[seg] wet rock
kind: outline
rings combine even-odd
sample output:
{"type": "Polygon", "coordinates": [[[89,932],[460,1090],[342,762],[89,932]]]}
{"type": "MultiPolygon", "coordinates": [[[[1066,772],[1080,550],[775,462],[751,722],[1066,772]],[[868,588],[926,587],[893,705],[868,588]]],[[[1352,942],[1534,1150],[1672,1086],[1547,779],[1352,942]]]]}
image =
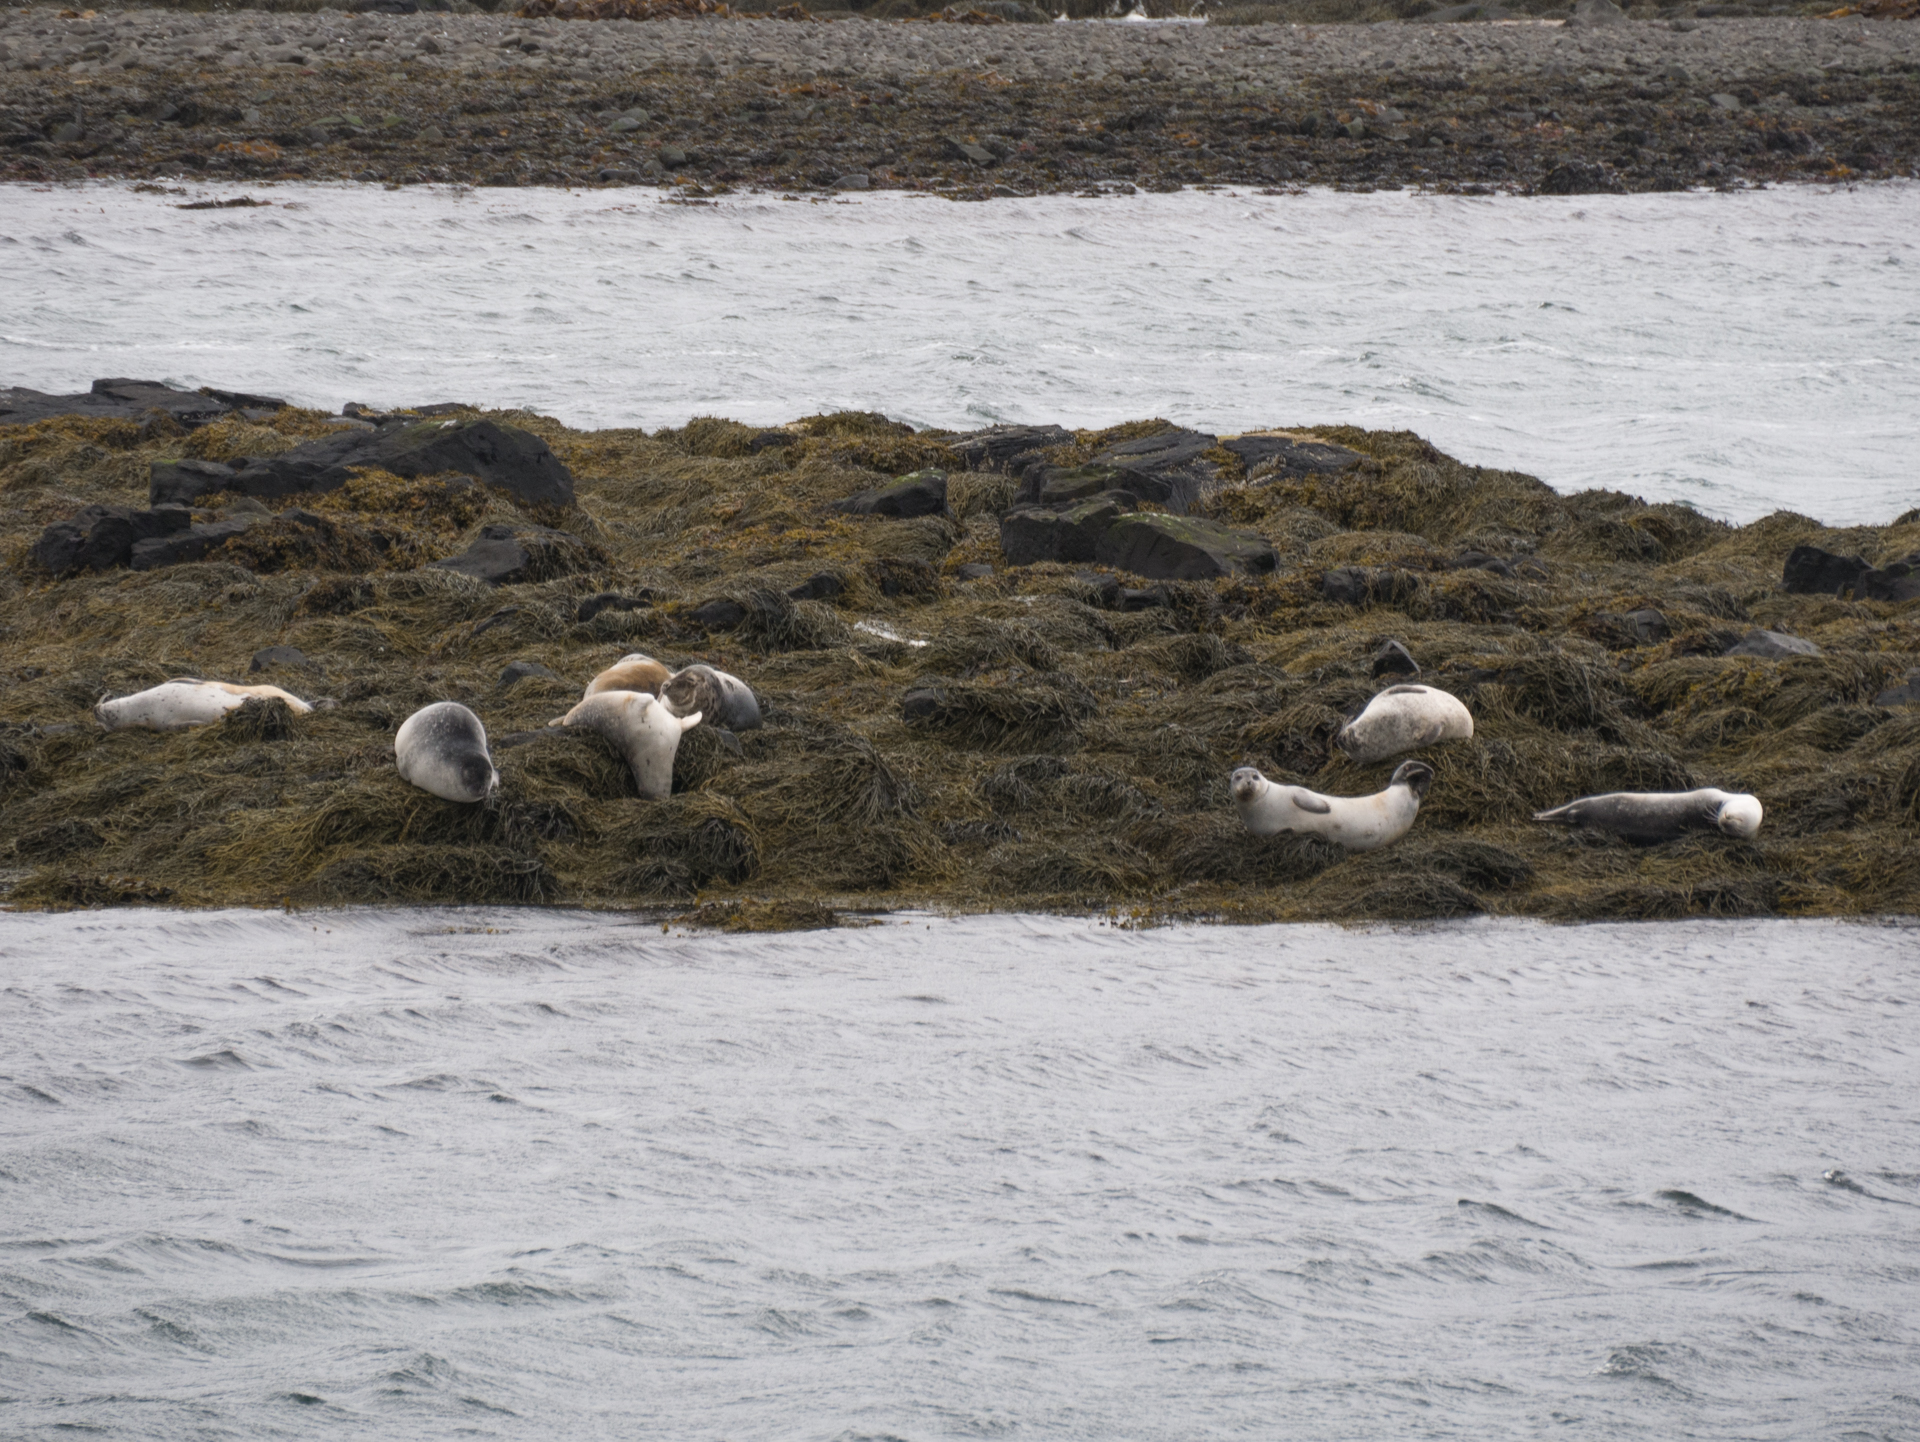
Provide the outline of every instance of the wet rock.
{"type": "Polygon", "coordinates": [[[1130,492],[1142,500],[1164,505],[1176,515],[1184,515],[1193,503],[1218,487],[1221,469],[1203,454],[1218,444],[1215,436],[1176,428],[1160,434],[1120,443],[1093,457],[1093,464],[1115,469],[1114,487],[1130,492]]]}
{"type": "Polygon", "coordinates": [[[937,470],[926,470],[911,474],[887,486],[861,492],[832,504],[828,509],[846,514],[883,516],[903,519],[928,515],[949,515],[946,472],[937,470]]]}
{"type": "Polygon", "coordinates": [[[58,578],[84,570],[102,571],[129,564],[134,546],[142,541],[183,531],[191,525],[191,514],[183,507],[165,506],[141,512],[127,507],[95,504],[84,508],[69,520],[48,525],[31,549],[31,560],[58,578]]]}
{"type": "Polygon", "coordinates": [[[1861,575],[1871,569],[1868,562],[1860,556],[1843,556],[1812,545],[1796,546],[1789,554],[1783,567],[1782,586],[1787,593],[1844,595],[1853,588],[1861,575]]]}
{"type": "Polygon", "coordinates": [[[212,394],[174,389],[161,382],[121,378],[95,379],[89,392],[67,395],[43,393],[20,387],[0,389],[0,425],[28,424],[56,417],[74,415],[100,419],[143,419],[149,411],[157,410],[189,429],[217,420],[239,407],[212,394]]]}
{"type": "Polygon", "coordinates": [[[930,721],[943,713],[947,700],[945,691],[938,687],[920,687],[909,690],[903,697],[900,706],[901,718],[909,723],[930,721]]]}
{"type": "Polygon", "coordinates": [[[1103,573],[1090,571],[1075,574],[1074,580],[1088,589],[1087,600],[1089,604],[1106,609],[1119,609],[1122,587],[1117,577],[1103,573]]]}
{"type": "Polygon", "coordinates": [[[965,563],[958,567],[955,573],[957,578],[963,582],[968,581],[988,579],[995,575],[995,568],[989,563],[965,563]]]}
{"type": "Polygon", "coordinates": [[[566,532],[530,524],[496,524],[483,527],[479,537],[460,555],[432,563],[434,568],[451,570],[495,586],[545,580],[591,568],[592,558],[583,542],[566,532]]]}
{"type": "Polygon", "coordinates": [[[252,518],[224,520],[190,527],[181,531],[136,542],[131,549],[130,565],[133,570],[142,571],[203,560],[213,549],[244,533],[254,524],[252,518]]]}
{"type": "Polygon", "coordinates": [[[1913,556],[1889,564],[1883,568],[1864,571],[1857,579],[1853,592],[1858,599],[1898,603],[1920,598],[1920,552],[1913,556]]]}
{"type": "Polygon", "coordinates": [[[233,467],[216,462],[192,459],[160,461],[150,464],[149,506],[190,505],[205,496],[227,491],[232,488],[236,472],[233,467]]]}
{"type": "Polygon", "coordinates": [[[1750,632],[1723,653],[1727,656],[1738,656],[1777,659],[1794,656],[1817,656],[1824,654],[1817,645],[1802,638],[1770,630],[1757,629],[1750,632]]]}
{"type": "Polygon", "coordinates": [[[1371,673],[1374,677],[1393,676],[1419,676],[1420,667],[1403,643],[1395,639],[1388,639],[1373,653],[1371,673]]]}
{"type": "Polygon", "coordinates": [[[529,679],[548,679],[556,681],[565,680],[556,672],[540,662],[517,660],[505,667],[496,683],[496,691],[505,692],[521,681],[529,679]]]}
{"type": "Polygon", "coordinates": [[[1252,434],[1224,439],[1218,444],[1240,458],[1250,477],[1257,468],[1263,468],[1259,480],[1263,482],[1298,479],[1310,474],[1339,472],[1363,459],[1359,453],[1339,445],[1284,436],[1252,434]]]}
{"type": "Polygon", "coordinates": [[[1640,645],[1654,645],[1666,640],[1671,633],[1670,624],[1663,613],[1654,608],[1641,608],[1624,614],[1622,618],[1640,645]]]}
{"type": "Polygon", "coordinates": [[[1029,469],[1016,493],[1016,500],[1047,506],[1062,506],[1120,488],[1121,472],[1112,466],[1091,465],[1069,468],[1039,466],[1029,469]]]}
{"type": "Polygon", "coordinates": [[[1007,473],[1010,462],[1051,447],[1073,444],[1073,433],[1057,425],[1025,426],[1010,426],[993,427],[956,437],[948,441],[948,448],[962,459],[969,470],[1007,473]]]}
{"type": "Polygon", "coordinates": [[[1326,570],[1322,577],[1322,592],[1328,601],[1355,606],[1374,604],[1400,604],[1418,593],[1418,579],[1407,572],[1392,568],[1343,567],[1326,570]]]}
{"type": "Polygon", "coordinates": [[[1153,513],[1124,515],[1109,524],[1099,538],[1094,559],[1102,565],[1155,580],[1201,580],[1224,576],[1269,574],[1278,569],[1279,557],[1271,545],[1259,534],[1196,518],[1153,513]]]}
{"type": "Polygon", "coordinates": [[[688,613],[692,620],[707,630],[722,631],[735,629],[746,619],[748,612],[746,606],[729,598],[718,598],[702,604],[688,613]]]}
{"type": "Polygon", "coordinates": [[[1873,698],[1873,704],[1879,707],[1920,706],[1920,669],[1909,672],[1901,685],[1883,690],[1873,698]]]}
{"type": "Polygon", "coordinates": [[[582,600],[576,607],[575,616],[576,623],[584,623],[605,612],[643,609],[652,606],[654,600],[650,594],[628,594],[613,592],[601,592],[582,600]]]}
{"type": "Polygon", "coordinates": [[[838,575],[823,572],[811,576],[787,592],[788,597],[797,600],[831,601],[839,597],[845,590],[844,582],[838,575]]]}
{"type": "Polygon", "coordinates": [[[276,667],[297,668],[310,668],[312,664],[302,651],[289,645],[275,645],[256,651],[251,658],[248,667],[250,673],[264,672],[276,667]]]}
{"type": "Polygon", "coordinates": [[[1099,544],[1109,528],[1125,513],[1111,500],[1096,497],[1058,510],[1041,507],[1015,509],[1002,518],[1000,525],[1001,549],[1010,565],[1027,565],[1042,562],[1094,562],[1099,544]]]}

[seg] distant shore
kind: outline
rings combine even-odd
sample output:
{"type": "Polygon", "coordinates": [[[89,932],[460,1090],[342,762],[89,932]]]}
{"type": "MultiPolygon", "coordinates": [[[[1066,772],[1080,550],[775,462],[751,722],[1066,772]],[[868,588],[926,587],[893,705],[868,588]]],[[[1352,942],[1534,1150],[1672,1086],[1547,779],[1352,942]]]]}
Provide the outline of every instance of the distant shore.
{"type": "Polygon", "coordinates": [[[1920,174],[1920,25],[1859,20],[1751,19],[1490,24],[1286,25],[965,24],[751,20],[569,22],[488,15],[121,11],[68,19],[44,6],[0,16],[0,179],[17,181],[233,179],[572,186],[667,186],[695,195],[744,188],[798,191],[922,188],[962,199],[1225,184],[1405,187],[1577,194],[1920,174]]]}

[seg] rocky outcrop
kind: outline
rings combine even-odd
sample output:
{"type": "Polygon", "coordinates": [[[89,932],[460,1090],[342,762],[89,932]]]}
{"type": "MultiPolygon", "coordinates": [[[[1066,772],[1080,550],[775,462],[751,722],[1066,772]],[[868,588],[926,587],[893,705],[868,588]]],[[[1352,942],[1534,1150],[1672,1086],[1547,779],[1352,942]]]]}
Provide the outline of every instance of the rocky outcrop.
{"type": "Polygon", "coordinates": [[[1057,510],[1041,507],[1016,508],[1001,519],[1000,541],[1003,554],[1011,565],[1026,565],[1044,562],[1086,563],[1095,560],[1099,541],[1111,525],[1127,512],[1111,498],[1097,497],[1057,510]]]}
{"type": "Polygon", "coordinates": [[[1071,432],[1057,425],[1010,425],[993,427],[952,438],[948,443],[949,449],[963,461],[969,470],[1020,475],[1024,467],[1019,463],[1037,460],[1044,449],[1073,444],[1075,438],[1071,432]]]}
{"type": "Polygon", "coordinates": [[[212,550],[245,533],[253,523],[250,519],[232,519],[194,525],[177,532],[139,541],[132,546],[129,563],[133,570],[144,571],[204,560],[212,550]]]}
{"type": "Polygon", "coordinates": [[[1855,580],[1854,591],[1856,599],[1898,603],[1920,598],[1920,552],[1889,564],[1884,567],[1865,571],[1855,580]]]}
{"type": "Polygon", "coordinates": [[[435,568],[453,571],[494,586],[547,580],[596,568],[599,560],[582,540],[565,532],[536,525],[493,524],[483,527],[478,538],[460,555],[432,563],[435,568]]]}
{"type": "Polygon", "coordinates": [[[162,382],[122,378],[96,379],[86,394],[51,394],[20,387],[0,388],[0,425],[22,425],[64,416],[78,416],[94,419],[142,420],[156,410],[189,430],[239,411],[249,413],[250,418],[263,419],[288,404],[275,398],[204,388],[199,391],[179,390],[162,382]]]}
{"type": "Polygon", "coordinates": [[[1360,453],[1336,444],[1277,433],[1252,433],[1220,440],[1220,446],[1240,458],[1250,478],[1260,482],[1295,480],[1311,474],[1340,472],[1362,460],[1360,453]]]}
{"type": "Polygon", "coordinates": [[[37,565],[59,578],[84,570],[103,571],[129,564],[134,547],[142,541],[186,531],[191,525],[191,515],[184,507],[166,506],[143,511],[121,506],[89,505],[68,520],[50,524],[31,548],[30,556],[37,565]]]}
{"type": "Polygon", "coordinates": [[[946,472],[937,470],[924,470],[904,477],[887,486],[863,491],[832,504],[829,509],[846,514],[879,516],[903,519],[929,515],[949,515],[946,472]]]}
{"type": "Polygon", "coordinates": [[[553,507],[571,506],[575,494],[570,471],[542,440],[528,432],[489,420],[397,420],[371,429],[353,428],[303,443],[276,456],[251,460],[232,468],[204,462],[155,462],[150,479],[150,503],[188,503],[222,490],[265,500],[338,489],[357,468],[377,468],[408,479],[455,472],[505,491],[523,503],[553,507]]]}
{"type": "Polygon", "coordinates": [[[1198,518],[1149,513],[1120,516],[1100,535],[1094,559],[1099,564],[1154,580],[1204,580],[1233,575],[1264,575],[1278,570],[1279,556],[1272,546],[1260,535],[1198,518]]]}
{"type": "Polygon", "coordinates": [[[1113,468],[1112,488],[1124,490],[1144,501],[1161,504],[1176,515],[1184,515],[1195,502],[1219,487],[1222,478],[1219,464],[1205,458],[1205,452],[1219,445],[1216,436],[1177,428],[1159,434],[1119,443],[1093,457],[1093,465],[1113,468]]]}
{"type": "Polygon", "coordinates": [[[1872,568],[1863,557],[1839,555],[1811,545],[1796,546],[1789,554],[1783,568],[1782,587],[1787,593],[1844,595],[1853,588],[1860,576],[1872,568]]]}

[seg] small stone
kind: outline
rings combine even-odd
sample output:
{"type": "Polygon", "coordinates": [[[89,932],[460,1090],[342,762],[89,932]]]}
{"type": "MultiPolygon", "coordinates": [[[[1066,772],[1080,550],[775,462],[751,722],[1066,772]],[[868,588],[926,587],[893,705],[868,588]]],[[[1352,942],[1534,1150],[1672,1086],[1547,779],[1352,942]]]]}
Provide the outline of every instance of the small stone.
{"type": "Polygon", "coordinates": [[[870,177],[865,172],[852,172],[836,177],[831,183],[830,188],[839,191],[864,191],[869,189],[871,185],[870,177]]]}
{"type": "Polygon", "coordinates": [[[1374,653],[1372,659],[1372,675],[1377,678],[1384,676],[1418,676],[1421,669],[1404,644],[1396,639],[1387,639],[1374,653]]]}
{"type": "Polygon", "coordinates": [[[1711,103],[1714,107],[1725,111],[1736,112],[1742,109],[1742,105],[1738,98],[1731,94],[1725,93],[1715,93],[1710,98],[1711,103]]]}
{"type": "Polygon", "coordinates": [[[1767,659],[1778,659],[1795,656],[1817,656],[1824,654],[1817,645],[1802,638],[1770,630],[1756,629],[1722,653],[1727,656],[1740,656],[1767,659]]]}
{"type": "Polygon", "coordinates": [[[947,476],[943,470],[924,470],[905,476],[891,485],[857,493],[831,505],[829,509],[846,514],[873,515],[906,519],[920,516],[950,514],[947,497],[947,476]]]}
{"type": "Polygon", "coordinates": [[[586,623],[603,612],[618,611],[629,611],[650,607],[653,603],[651,596],[636,596],[613,592],[602,592],[589,597],[579,603],[574,617],[577,623],[586,623]]]}
{"type": "Polygon", "coordinates": [[[841,596],[845,588],[841,578],[831,573],[817,573],[786,592],[791,599],[800,600],[829,601],[841,596]]]}
{"type": "Polygon", "coordinates": [[[726,598],[716,598],[701,605],[689,613],[690,619],[707,630],[722,631],[735,629],[744,621],[748,613],[746,607],[736,601],[726,598]]]}
{"type": "Polygon", "coordinates": [[[1899,706],[1920,706],[1920,669],[1909,672],[1901,685],[1884,690],[1875,696],[1872,704],[1880,707],[1891,708],[1899,706]]]}
{"type": "Polygon", "coordinates": [[[991,578],[996,573],[994,568],[990,563],[964,563],[956,569],[957,578],[964,582],[991,578]]]}
{"type": "Polygon", "coordinates": [[[496,683],[496,691],[508,691],[520,681],[535,678],[565,681],[558,673],[539,662],[517,660],[509,664],[502,672],[496,683]]]}
{"type": "Polygon", "coordinates": [[[285,645],[274,645],[255,652],[250,660],[248,669],[250,673],[258,673],[277,667],[310,668],[312,664],[300,649],[285,645]]]}

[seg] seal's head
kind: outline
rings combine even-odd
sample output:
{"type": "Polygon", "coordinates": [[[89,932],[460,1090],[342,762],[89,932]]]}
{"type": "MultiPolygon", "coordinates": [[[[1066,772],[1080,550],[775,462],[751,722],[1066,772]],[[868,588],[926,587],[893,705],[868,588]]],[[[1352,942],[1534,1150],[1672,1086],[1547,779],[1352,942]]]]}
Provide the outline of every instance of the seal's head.
{"type": "Polygon", "coordinates": [[[1270,784],[1260,771],[1253,767],[1240,767],[1233,772],[1230,779],[1230,793],[1236,804],[1244,806],[1257,801],[1270,784]]]}
{"type": "Polygon", "coordinates": [[[1435,775],[1432,766],[1420,761],[1408,761],[1400,765],[1391,778],[1390,787],[1404,785],[1410,788],[1418,799],[1424,799],[1435,775]]]}
{"type": "Polygon", "coordinates": [[[1763,808],[1757,798],[1748,794],[1735,794],[1728,797],[1720,807],[1716,824],[1724,834],[1742,839],[1750,839],[1758,832],[1763,816],[1763,808]]]}
{"type": "Polygon", "coordinates": [[[485,753],[462,755],[457,763],[456,772],[461,790],[471,800],[483,800],[491,796],[499,785],[500,776],[485,753]]]}

